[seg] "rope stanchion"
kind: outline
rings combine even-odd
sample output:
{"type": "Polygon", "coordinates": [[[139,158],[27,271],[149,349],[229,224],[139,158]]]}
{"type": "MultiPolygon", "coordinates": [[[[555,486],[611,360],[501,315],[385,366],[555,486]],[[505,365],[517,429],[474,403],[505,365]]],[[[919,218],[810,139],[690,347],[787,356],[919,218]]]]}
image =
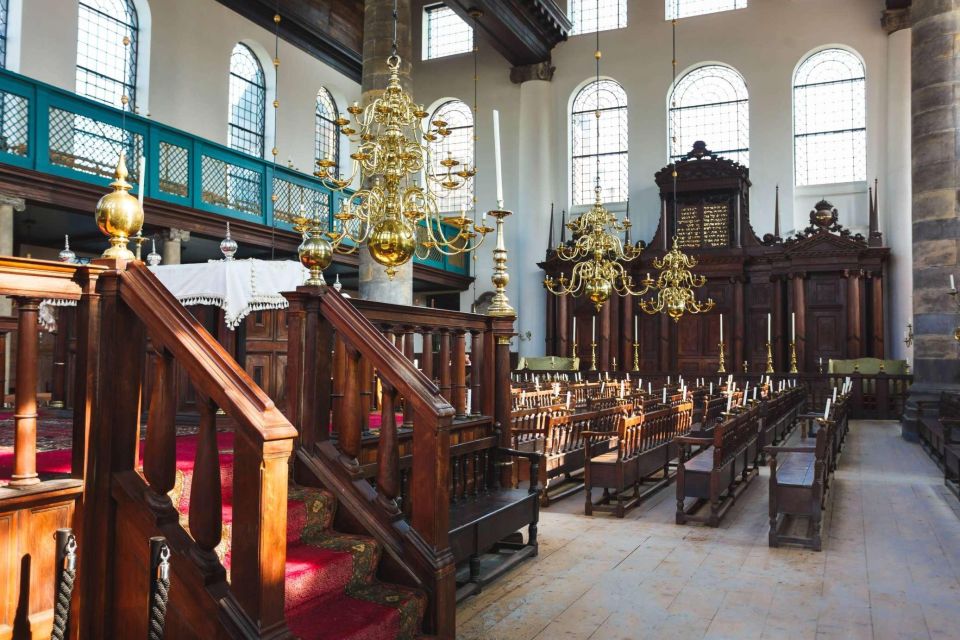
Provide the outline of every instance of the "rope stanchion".
{"type": "Polygon", "coordinates": [[[50,640],[62,640],[68,635],[70,607],[76,572],[76,558],[77,542],[71,528],[61,528],[54,533],[56,548],[56,584],[53,627],[50,640]]]}
{"type": "Polygon", "coordinates": [[[169,594],[170,580],[170,550],[164,537],[151,537],[150,542],[151,572],[150,585],[150,604],[148,630],[148,640],[162,640],[164,633],[165,619],[169,594]]]}

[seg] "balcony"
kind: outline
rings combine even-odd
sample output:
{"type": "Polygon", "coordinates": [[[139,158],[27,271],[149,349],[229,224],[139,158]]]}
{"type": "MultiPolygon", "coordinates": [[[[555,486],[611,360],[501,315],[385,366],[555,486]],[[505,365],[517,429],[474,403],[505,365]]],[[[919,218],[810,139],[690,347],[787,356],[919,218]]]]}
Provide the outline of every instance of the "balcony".
{"type": "MultiPolygon", "coordinates": [[[[330,225],[333,213],[339,206],[341,195],[329,190],[313,176],[249,155],[137,115],[132,114],[6,70],[0,70],[0,163],[102,187],[106,191],[113,174],[118,152],[124,147],[129,159],[146,158],[146,176],[140,177],[138,161],[128,161],[129,180],[137,191],[143,179],[145,197],[220,216],[225,220],[237,220],[292,232],[290,224],[282,220],[282,214],[299,210],[301,205],[320,212],[330,225]]],[[[469,262],[463,255],[448,257],[433,249],[425,259],[415,258],[415,263],[460,276],[469,276],[469,262]]]]}

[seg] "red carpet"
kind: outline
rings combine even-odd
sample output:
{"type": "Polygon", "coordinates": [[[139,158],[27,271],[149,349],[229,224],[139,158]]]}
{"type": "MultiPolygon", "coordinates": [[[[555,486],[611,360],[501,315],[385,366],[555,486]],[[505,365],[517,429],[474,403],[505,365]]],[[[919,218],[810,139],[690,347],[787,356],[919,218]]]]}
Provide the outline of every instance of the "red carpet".
{"type": "MultiPolygon", "coordinates": [[[[416,590],[380,582],[375,576],[382,550],[376,540],[370,537],[340,533],[332,528],[337,502],[332,494],[324,490],[299,486],[291,483],[289,487],[287,523],[286,606],[288,624],[291,631],[304,640],[375,640],[387,638],[414,638],[418,633],[426,603],[423,595],[416,590]]],[[[233,432],[219,432],[216,437],[220,453],[223,526],[223,538],[217,552],[229,574],[232,525],[233,432]]],[[[177,480],[171,498],[181,514],[181,525],[188,530],[189,498],[197,435],[184,435],[177,438],[176,451],[177,480]]],[[[71,450],[67,449],[38,452],[37,465],[42,476],[70,473],[71,450]]],[[[0,478],[8,478],[12,470],[13,447],[0,446],[0,478]]]]}

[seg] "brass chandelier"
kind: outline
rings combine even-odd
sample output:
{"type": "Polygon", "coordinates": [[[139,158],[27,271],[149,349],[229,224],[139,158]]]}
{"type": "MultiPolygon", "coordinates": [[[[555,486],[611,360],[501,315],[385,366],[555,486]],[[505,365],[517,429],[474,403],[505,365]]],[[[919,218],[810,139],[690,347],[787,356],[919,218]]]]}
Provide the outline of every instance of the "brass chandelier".
{"type": "Polygon", "coordinates": [[[555,250],[555,255],[561,260],[575,263],[568,278],[562,272],[557,280],[548,275],[544,281],[544,286],[555,295],[587,296],[598,311],[614,292],[619,296],[640,295],[647,290],[635,290],[632,278],[623,264],[639,257],[643,249],[643,242],[632,244],[629,239],[630,222],[628,216],[621,222],[602,205],[599,181],[595,189],[595,202],[589,210],[566,225],[573,233],[573,240],[567,244],[560,244],[555,250]],[[620,231],[625,233],[624,242],[615,233],[620,231]]]}
{"type": "Polygon", "coordinates": [[[442,215],[437,201],[441,194],[462,189],[476,176],[477,168],[447,152],[446,157],[436,161],[431,145],[451,135],[447,122],[438,119],[423,126],[428,114],[401,86],[399,76],[400,58],[397,53],[397,10],[395,1],[393,50],[387,61],[389,80],[381,96],[363,108],[356,102],[346,109],[355,119],[352,127],[349,119],[341,117],[336,122],[341,133],[349,137],[356,149],[351,155],[353,172],[343,179],[332,172],[337,164],[330,158],[319,159],[316,174],[330,190],[343,193],[359,177],[360,189],[343,197],[340,209],[334,216],[333,229],[325,233],[333,248],[342,253],[355,253],[364,243],[374,261],[384,266],[389,278],[419,250],[422,256],[433,249],[448,257],[477,249],[491,229],[470,219],[463,210],[457,215],[442,215]],[[436,177],[426,168],[435,166],[443,168],[436,177]],[[418,248],[417,226],[422,227],[422,239],[418,248]]]}
{"type": "Polygon", "coordinates": [[[716,305],[710,297],[704,303],[697,300],[693,289],[704,286],[707,280],[705,276],[692,274],[691,269],[697,265],[697,260],[679,250],[679,242],[675,235],[671,250],[664,255],[662,259],[654,257],[653,264],[660,272],[656,280],[652,280],[648,274],[643,283],[647,289],[654,288],[658,290],[657,296],[652,299],[640,300],[640,308],[648,314],[667,313],[676,323],[685,312],[695,314],[708,312],[716,305]]]}
{"type": "MultiPolygon", "coordinates": [[[[556,279],[549,275],[544,278],[544,287],[554,295],[587,296],[598,312],[614,292],[620,296],[641,296],[646,290],[636,290],[631,277],[624,265],[639,257],[645,247],[643,242],[631,243],[630,235],[629,205],[622,223],[604,207],[601,196],[600,173],[600,132],[599,121],[601,114],[598,96],[595,113],[597,141],[596,148],[598,152],[594,204],[576,219],[565,226],[572,231],[573,239],[570,243],[558,245],[554,252],[558,259],[574,263],[569,278],[563,273],[556,279]],[[621,243],[618,232],[624,232],[624,238],[621,243]]],[[[596,67],[596,86],[599,97],[600,81],[600,60],[602,56],[599,43],[599,30],[597,30],[595,55],[596,67]]]]}

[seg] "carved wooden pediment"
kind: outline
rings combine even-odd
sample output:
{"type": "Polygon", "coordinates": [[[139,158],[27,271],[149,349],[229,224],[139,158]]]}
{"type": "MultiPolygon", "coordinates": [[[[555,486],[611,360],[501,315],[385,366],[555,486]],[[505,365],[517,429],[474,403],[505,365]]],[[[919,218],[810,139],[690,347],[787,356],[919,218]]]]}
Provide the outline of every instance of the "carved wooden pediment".
{"type": "Polygon", "coordinates": [[[658,187],[671,187],[673,182],[673,169],[676,168],[678,182],[713,180],[743,180],[749,184],[749,169],[733,160],[716,155],[708,149],[704,141],[697,141],[685,157],[663,168],[654,175],[658,187]]]}
{"type": "Polygon", "coordinates": [[[838,234],[824,228],[818,228],[808,234],[789,239],[785,242],[785,255],[790,256],[815,254],[834,255],[841,253],[859,253],[868,247],[860,234],[853,236],[846,230],[847,234],[838,234]]]}
{"type": "Polygon", "coordinates": [[[853,242],[858,248],[867,247],[867,241],[862,234],[854,234],[838,222],[838,210],[826,200],[821,200],[810,213],[810,219],[811,225],[791,238],[788,238],[784,243],[789,246],[810,237],[823,235],[824,232],[835,235],[853,242]]]}

